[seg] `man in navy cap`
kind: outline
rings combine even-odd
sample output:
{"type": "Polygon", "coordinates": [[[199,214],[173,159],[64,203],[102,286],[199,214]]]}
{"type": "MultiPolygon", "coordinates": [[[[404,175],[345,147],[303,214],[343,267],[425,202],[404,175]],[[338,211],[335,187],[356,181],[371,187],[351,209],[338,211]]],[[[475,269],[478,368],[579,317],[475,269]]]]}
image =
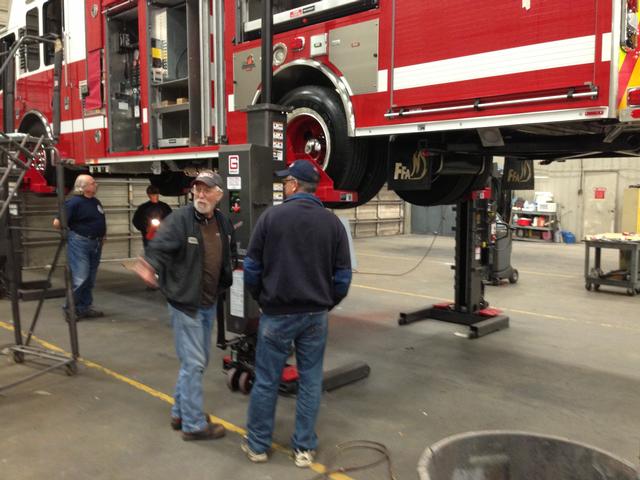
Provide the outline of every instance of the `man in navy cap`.
{"type": "Polygon", "coordinates": [[[193,203],[176,210],[166,218],[145,251],[145,257],[138,260],[135,269],[149,287],[159,287],[167,299],[175,338],[175,344],[180,366],[171,414],[171,425],[174,430],[182,430],[183,440],[204,440],[222,437],[225,433],[224,425],[211,423],[203,408],[202,378],[209,360],[212,331],[218,296],[232,285],[232,265],[237,257],[232,223],[216,207],[224,194],[222,178],[212,171],[203,171],[197,176],[192,185],[193,203]]]}
{"type": "Polygon", "coordinates": [[[255,380],[251,393],[247,423],[248,437],[242,448],[252,462],[266,462],[271,445],[279,383],[292,342],[295,346],[296,360],[299,377],[296,411],[295,431],[291,440],[295,465],[299,467],[309,467],[314,461],[318,441],[315,426],[320,405],[322,386],[323,358],[327,336],[327,323],[328,311],[337,305],[347,294],[351,279],[351,267],[347,233],[339,219],[325,207],[314,194],[320,177],[317,168],[307,160],[296,160],[287,169],[275,173],[283,179],[285,200],[282,204],[269,209],[259,219],[255,226],[244,262],[244,278],[245,284],[262,309],[259,325],[255,369],[255,380]]]}

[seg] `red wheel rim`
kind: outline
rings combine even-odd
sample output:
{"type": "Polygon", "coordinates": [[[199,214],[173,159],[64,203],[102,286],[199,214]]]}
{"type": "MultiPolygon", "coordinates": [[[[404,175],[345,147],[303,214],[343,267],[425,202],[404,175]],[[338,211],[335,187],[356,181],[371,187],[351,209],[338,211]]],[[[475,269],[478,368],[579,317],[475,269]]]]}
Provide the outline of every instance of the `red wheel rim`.
{"type": "Polygon", "coordinates": [[[329,163],[331,149],[328,128],[324,120],[318,113],[310,109],[304,108],[299,108],[290,113],[288,117],[287,132],[287,141],[286,150],[288,163],[298,159],[306,159],[314,161],[321,169],[326,170],[329,163]]]}

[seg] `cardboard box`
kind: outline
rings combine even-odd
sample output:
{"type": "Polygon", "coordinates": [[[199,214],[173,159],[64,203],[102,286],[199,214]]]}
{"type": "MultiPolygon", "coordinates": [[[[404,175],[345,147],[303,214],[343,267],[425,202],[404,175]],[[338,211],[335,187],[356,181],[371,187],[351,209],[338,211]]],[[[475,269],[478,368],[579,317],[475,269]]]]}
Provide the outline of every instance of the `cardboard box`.
{"type": "Polygon", "coordinates": [[[548,202],[544,203],[538,203],[537,206],[537,211],[543,212],[547,212],[552,213],[557,212],[557,204],[554,202],[548,202]]]}

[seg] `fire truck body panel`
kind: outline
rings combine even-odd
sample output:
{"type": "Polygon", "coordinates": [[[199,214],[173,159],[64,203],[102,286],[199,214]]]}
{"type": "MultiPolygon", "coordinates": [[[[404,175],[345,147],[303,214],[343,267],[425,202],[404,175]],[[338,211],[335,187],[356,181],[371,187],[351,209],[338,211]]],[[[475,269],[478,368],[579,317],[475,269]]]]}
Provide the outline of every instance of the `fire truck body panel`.
{"type": "MultiPolygon", "coordinates": [[[[294,108],[289,120],[287,155],[311,158],[333,178],[336,187],[370,193],[383,179],[379,163],[387,163],[385,144],[390,136],[433,145],[438,152],[486,155],[499,154],[533,158],[570,157],[597,150],[637,151],[640,146],[632,132],[640,115],[640,68],[637,61],[637,6],[633,0],[549,0],[488,1],[357,0],[279,0],[274,3],[274,100],[294,108]],[[482,131],[497,128],[497,143],[487,143],[482,131]],[[590,142],[574,142],[582,134],[590,142]]],[[[65,54],[61,95],[63,100],[60,151],[80,164],[109,165],[110,172],[125,171],[127,165],[151,162],[152,174],[161,170],[177,171],[216,158],[219,143],[240,144],[247,142],[245,107],[260,101],[260,0],[163,0],[150,3],[136,0],[87,0],[79,10],[76,0],[13,0],[8,30],[0,35],[45,34],[57,28],[42,20],[58,20],[54,2],[63,3],[65,54]]],[[[17,129],[47,128],[51,118],[50,91],[52,68],[41,46],[38,65],[28,50],[18,58],[15,110],[17,129]]]]}

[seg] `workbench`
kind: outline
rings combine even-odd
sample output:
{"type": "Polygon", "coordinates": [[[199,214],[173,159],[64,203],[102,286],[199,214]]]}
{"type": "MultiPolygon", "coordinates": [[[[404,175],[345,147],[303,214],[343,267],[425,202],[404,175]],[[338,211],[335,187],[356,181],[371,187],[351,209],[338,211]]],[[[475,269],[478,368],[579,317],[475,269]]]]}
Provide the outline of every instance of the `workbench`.
{"type": "Polygon", "coordinates": [[[639,268],[639,262],[640,242],[624,240],[606,240],[584,240],[586,248],[585,255],[585,288],[590,291],[593,290],[599,290],[601,285],[605,285],[625,288],[628,295],[633,296],[640,293],[639,268]],[[620,270],[607,273],[603,273],[601,269],[601,251],[603,248],[619,250],[621,252],[629,252],[630,260],[628,266],[628,270],[620,270]],[[593,247],[595,251],[594,260],[594,265],[590,266],[590,251],[593,247]]]}

